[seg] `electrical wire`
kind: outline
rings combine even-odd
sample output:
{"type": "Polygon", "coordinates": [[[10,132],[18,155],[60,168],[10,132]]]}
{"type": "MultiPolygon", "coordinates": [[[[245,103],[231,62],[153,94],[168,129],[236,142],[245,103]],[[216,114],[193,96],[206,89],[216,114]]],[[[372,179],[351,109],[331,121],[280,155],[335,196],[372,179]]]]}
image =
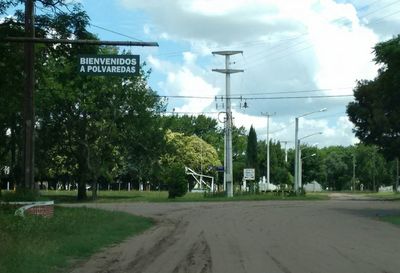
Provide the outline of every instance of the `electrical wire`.
{"type": "MultiPolygon", "coordinates": [[[[290,96],[268,97],[248,97],[243,95],[241,96],[234,96],[228,97],[232,100],[270,100],[291,99],[310,99],[331,98],[335,98],[352,97],[355,95],[351,94],[343,94],[341,95],[323,95],[301,96],[290,96]]],[[[181,95],[183,96],[177,95],[154,95],[154,96],[162,98],[187,99],[200,99],[213,100],[226,99],[226,97],[224,96],[187,96],[181,95]]]]}

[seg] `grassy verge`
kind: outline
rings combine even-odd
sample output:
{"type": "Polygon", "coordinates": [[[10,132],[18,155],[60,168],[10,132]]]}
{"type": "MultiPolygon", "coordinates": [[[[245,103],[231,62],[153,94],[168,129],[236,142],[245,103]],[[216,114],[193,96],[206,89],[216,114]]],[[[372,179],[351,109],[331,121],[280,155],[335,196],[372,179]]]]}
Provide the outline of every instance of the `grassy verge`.
{"type": "Polygon", "coordinates": [[[381,220],[397,225],[400,227],[400,216],[383,216],[385,217],[381,217],[381,220]]]}
{"type": "MultiPolygon", "coordinates": [[[[272,193],[256,194],[235,194],[233,198],[228,198],[222,195],[206,196],[202,193],[187,193],[185,196],[178,198],[172,200],[168,198],[168,193],[165,191],[100,191],[98,194],[98,199],[95,201],[100,203],[121,202],[193,202],[216,201],[241,201],[264,200],[325,200],[329,199],[328,195],[323,193],[309,193],[305,196],[287,196],[283,197],[272,193]]],[[[76,191],[44,191],[42,194],[42,198],[47,198],[50,200],[54,200],[60,203],[76,202],[76,191]]],[[[90,200],[90,192],[88,194],[90,200]]]]}
{"type": "Polygon", "coordinates": [[[392,192],[380,192],[376,193],[369,193],[364,195],[373,198],[385,200],[392,201],[400,201],[400,193],[392,192]]]}
{"type": "Polygon", "coordinates": [[[40,217],[30,216],[24,218],[13,216],[14,210],[5,206],[0,206],[0,273],[17,273],[63,272],[70,268],[72,260],[82,259],[87,257],[105,246],[119,242],[128,237],[143,231],[152,225],[152,220],[120,212],[110,212],[86,208],[70,208],[56,207],[54,216],[48,219],[40,217]]]}

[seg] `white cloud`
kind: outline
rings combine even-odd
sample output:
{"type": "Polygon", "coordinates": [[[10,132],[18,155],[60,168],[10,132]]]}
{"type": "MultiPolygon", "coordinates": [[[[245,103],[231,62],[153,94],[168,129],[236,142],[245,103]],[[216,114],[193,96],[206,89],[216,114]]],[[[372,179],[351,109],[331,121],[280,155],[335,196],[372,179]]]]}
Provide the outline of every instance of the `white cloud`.
{"type": "MultiPolygon", "coordinates": [[[[224,77],[211,72],[211,68],[221,68],[225,65],[223,57],[211,57],[211,51],[228,49],[244,51],[243,57],[238,55],[232,57],[233,67],[245,69],[245,73],[232,76],[232,92],[249,97],[251,93],[260,93],[322,89],[332,89],[324,91],[294,94],[285,93],[278,96],[294,96],[351,94],[356,81],[360,79],[372,79],[376,74],[377,66],[373,63],[372,47],[389,33],[396,34],[400,20],[397,15],[383,18],[387,13],[390,0],[375,1],[371,6],[365,6],[365,1],[352,0],[345,3],[339,3],[333,0],[290,0],[286,1],[266,0],[221,0],[217,2],[212,0],[181,0],[160,2],[156,0],[139,1],[135,0],[119,0],[127,8],[144,11],[152,20],[151,34],[168,42],[187,46],[190,50],[186,49],[172,59],[155,54],[147,59],[160,79],[157,83],[162,94],[177,94],[191,96],[214,96],[224,89],[224,77]],[[371,22],[378,19],[392,23],[391,27],[384,23],[375,25],[371,22]],[[380,8],[384,13],[372,12],[380,8]]],[[[299,100],[248,100],[250,107],[243,113],[234,108],[235,125],[249,128],[252,123],[260,136],[265,138],[266,130],[266,118],[260,116],[260,112],[276,112],[277,116],[271,121],[271,131],[284,128],[273,134],[276,139],[289,140],[294,138],[293,116],[324,107],[341,111],[341,116],[318,119],[301,119],[301,133],[323,131],[325,135],[313,137],[322,145],[350,145],[357,141],[352,132],[352,125],[345,116],[345,107],[352,98],[338,99],[309,99],[299,100]]],[[[213,101],[193,99],[170,101],[171,108],[175,105],[176,110],[195,112],[213,108],[213,101]]],[[[393,5],[393,11],[400,8],[393,5]]],[[[270,94],[264,94],[268,97],[275,96],[270,94]]]]}

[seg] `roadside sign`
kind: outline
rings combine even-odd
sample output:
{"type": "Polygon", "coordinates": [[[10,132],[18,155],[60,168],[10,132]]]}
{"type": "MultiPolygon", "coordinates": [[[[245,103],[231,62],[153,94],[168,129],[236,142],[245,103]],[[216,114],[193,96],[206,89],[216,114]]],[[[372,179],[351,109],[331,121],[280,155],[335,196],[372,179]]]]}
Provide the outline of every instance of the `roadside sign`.
{"type": "Polygon", "coordinates": [[[218,172],[224,172],[224,166],[215,166],[215,170],[218,172]]]}
{"type": "Polygon", "coordinates": [[[107,75],[114,76],[135,76],[139,75],[139,55],[78,55],[79,63],[78,69],[80,74],[105,76],[107,75]]]}
{"type": "Polygon", "coordinates": [[[255,180],[255,169],[253,168],[248,168],[243,170],[243,179],[246,180],[255,180]]]}

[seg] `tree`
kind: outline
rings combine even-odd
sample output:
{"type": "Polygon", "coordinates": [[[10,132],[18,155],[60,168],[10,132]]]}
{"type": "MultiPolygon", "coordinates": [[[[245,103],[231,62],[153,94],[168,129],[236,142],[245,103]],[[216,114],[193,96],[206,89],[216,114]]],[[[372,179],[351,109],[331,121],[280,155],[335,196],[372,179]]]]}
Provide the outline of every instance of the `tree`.
{"type": "Polygon", "coordinates": [[[187,136],[182,133],[167,131],[165,136],[166,140],[166,154],[162,156],[161,163],[162,161],[162,173],[163,180],[168,184],[169,194],[173,199],[176,196],[180,196],[187,192],[187,179],[185,173],[185,167],[189,167],[199,173],[212,175],[216,173],[211,166],[221,166],[216,149],[196,135],[187,136]],[[182,172],[184,173],[184,178],[180,177],[182,172]],[[184,183],[185,191],[183,191],[183,185],[184,183]]]}
{"type": "Polygon", "coordinates": [[[322,159],[323,165],[323,170],[325,173],[325,180],[321,183],[324,187],[328,187],[331,189],[340,191],[341,190],[349,190],[352,184],[352,166],[353,156],[352,147],[332,146],[321,149],[320,154],[322,159]]]}
{"type": "Polygon", "coordinates": [[[217,153],[214,147],[195,135],[189,136],[179,133],[168,131],[165,136],[167,145],[166,154],[162,158],[163,165],[166,167],[174,162],[179,162],[183,166],[189,167],[197,172],[207,174],[205,173],[213,174],[211,166],[220,166],[221,162],[219,161],[217,153]]]}
{"type": "MultiPolygon", "coordinates": [[[[0,80],[0,89],[2,93],[0,97],[0,140],[2,144],[0,148],[0,164],[5,164],[10,166],[10,172],[11,180],[23,186],[21,176],[22,148],[22,123],[21,104],[24,85],[23,60],[24,56],[23,51],[23,44],[0,43],[0,72],[2,76],[0,80]]],[[[68,38],[72,35],[78,36],[78,25],[85,25],[87,22],[87,17],[78,4],[71,4],[71,2],[66,0],[36,0],[35,5],[43,11],[40,14],[35,16],[35,29],[36,37],[51,37],[56,36],[62,38],[68,38]],[[66,8],[64,12],[54,12],[62,8],[66,8]]],[[[9,0],[0,2],[0,15],[7,14],[8,9],[13,9],[14,16],[7,16],[0,24],[0,38],[8,36],[15,36],[19,37],[24,36],[24,12],[18,9],[24,1],[18,0],[9,0]]],[[[55,52],[63,49],[64,46],[46,46],[38,44],[35,47],[35,71],[37,82],[36,87],[38,87],[40,79],[47,69],[44,64],[49,52],[55,52]]]]}
{"type": "Polygon", "coordinates": [[[354,90],[355,101],[348,104],[347,111],[350,121],[354,123],[356,136],[365,143],[375,145],[389,158],[400,157],[400,110],[399,106],[400,98],[400,35],[390,40],[377,44],[374,49],[376,63],[382,65],[378,72],[378,76],[373,80],[364,80],[358,81],[356,88],[354,90]]]}
{"type": "Polygon", "coordinates": [[[246,158],[246,164],[248,168],[252,168],[256,169],[256,173],[258,173],[258,165],[257,167],[258,162],[257,157],[258,157],[257,152],[257,136],[254,128],[251,125],[247,139],[246,158]]]}
{"type": "Polygon", "coordinates": [[[302,179],[303,185],[310,182],[315,181],[322,183],[324,179],[323,164],[323,160],[318,148],[310,146],[305,145],[301,145],[302,167],[302,179]]]}
{"type": "Polygon", "coordinates": [[[172,115],[174,116],[165,116],[161,118],[161,125],[165,130],[169,130],[175,132],[182,133],[187,136],[197,135],[198,136],[211,145],[217,150],[220,160],[223,160],[223,147],[224,143],[223,138],[223,133],[222,129],[218,126],[218,122],[214,119],[203,115],[195,116],[190,116],[186,115],[180,116],[172,115]]]}
{"type": "Polygon", "coordinates": [[[367,189],[375,191],[382,185],[387,185],[392,183],[392,179],[389,170],[388,164],[375,146],[359,144],[355,149],[356,171],[356,176],[360,183],[364,185],[364,189],[367,189]]]}

